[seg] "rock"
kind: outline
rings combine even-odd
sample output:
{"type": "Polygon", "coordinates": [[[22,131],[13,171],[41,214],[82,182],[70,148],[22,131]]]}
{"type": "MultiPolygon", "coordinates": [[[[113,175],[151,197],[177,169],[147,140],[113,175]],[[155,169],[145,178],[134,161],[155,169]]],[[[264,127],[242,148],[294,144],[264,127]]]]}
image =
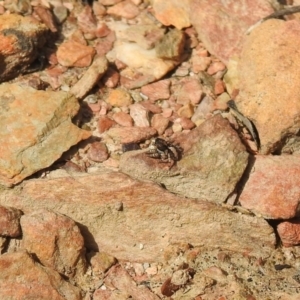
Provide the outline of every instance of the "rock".
{"type": "Polygon", "coordinates": [[[298,155],[266,156],[258,155],[254,157],[252,164],[252,170],[240,196],[239,200],[242,206],[250,210],[256,214],[260,215],[267,219],[289,219],[294,217],[299,214],[298,209],[300,202],[300,190],[299,185],[300,183],[297,175],[300,170],[300,156],[298,155]]]}
{"type": "Polygon", "coordinates": [[[21,236],[20,220],[22,213],[20,210],[14,208],[2,206],[0,206],[0,236],[6,236],[15,238],[21,236]]]}
{"type": "MultiPolygon", "coordinates": [[[[195,247],[202,246],[225,249],[254,256],[265,257],[270,255],[275,245],[275,237],[272,227],[263,219],[248,215],[234,213],[218,205],[200,199],[194,200],[180,197],[168,192],[152,182],[144,182],[135,180],[120,172],[104,171],[98,174],[91,174],[73,173],[71,177],[50,179],[34,179],[22,183],[22,188],[17,193],[13,190],[7,190],[0,194],[0,204],[12,205],[28,214],[43,208],[53,210],[72,218],[78,225],[84,237],[86,248],[95,251],[101,250],[120,259],[138,262],[158,262],[164,259],[163,249],[170,245],[184,243],[189,243],[195,247]],[[121,201],[124,210],[118,209],[121,201]],[[143,243],[143,250],[138,246],[143,243]]],[[[136,169],[141,168],[137,164],[136,169]]]]}
{"type": "Polygon", "coordinates": [[[170,96],[170,84],[171,84],[170,80],[162,80],[146,85],[144,85],[141,89],[141,93],[147,97],[148,99],[149,100],[154,102],[155,101],[159,100],[168,99],[170,96]]]}
{"type": "Polygon", "coordinates": [[[0,104],[1,108],[0,113],[0,125],[1,129],[0,136],[2,142],[0,148],[1,155],[0,164],[0,183],[7,186],[19,183],[25,178],[36,172],[49,166],[61,156],[61,154],[83,139],[89,138],[91,133],[80,129],[71,123],[71,118],[76,115],[79,105],[76,98],[64,92],[38,91],[32,88],[16,84],[5,84],[0,85],[0,104]]]}
{"type": "Polygon", "coordinates": [[[6,14],[0,16],[0,37],[1,41],[0,48],[0,82],[6,81],[15,77],[20,74],[32,71],[39,66],[38,65],[34,66],[35,63],[41,63],[39,55],[47,39],[48,31],[47,27],[31,17],[25,17],[15,14],[6,14]]]}
{"type": "Polygon", "coordinates": [[[158,134],[158,135],[162,135],[167,128],[169,124],[169,119],[164,117],[160,114],[154,114],[151,120],[151,126],[157,130],[158,134]]]}
{"type": "Polygon", "coordinates": [[[300,41],[297,39],[300,32],[300,25],[298,21],[269,20],[253,30],[245,42],[243,50],[238,66],[239,78],[238,89],[240,90],[239,94],[236,98],[236,103],[239,110],[247,117],[253,121],[258,131],[261,145],[260,153],[265,154],[273,153],[280,150],[288,139],[293,135],[297,135],[300,124],[300,88],[299,84],[300,76],[297,65],[300,64],[300,59],[297,53],[300,46],[300,41]]]}
{"type": "Polygon", "coordinates": [[[160,41],[156,44],[155,48],[157,57],[159,58],[166,59],[179,60],[182,55],[184,50],[185,40],[185,36],[183,32],[177,29],[171,29],[166,33],[160,41]]]}
{"type": "Polygon", "coordinates": [[[122,17],[128,19],[132,19],[136,17],[139,13],[139,9],[138,8],[133,2],[129,0],[124,0],[126,1],[122,1],[112,6],[107,9],[107,14],[116,15],[114,16],[122,17]]]}
{"type": "Polygon", "coordinates": [[[194,105],[199,104],[201,100],[203,94],[203,90],[202,86],[197,78],[191,78],[187,77],[187,78],[182,79],[179,83],[175,88],[174,94],[178,103],[181,104],[187,104],[191,103],[194,105]]]}
{"type": "Polygon", "coordinates": [[[141,47],[145,49],[150,49],[154,48],[156,43],[157,43],[163,38],[165,33],[165,29],[161,28],[154,24],[136,24],[138,25],[134,25],[128,26],[128,28],[122,34],[122,38],[124,38],[128,41],[134,42],[136,43],[141,47]]]}
{"type": "Polygon", "coordinates": [[[122,1],[123,0],[99,0],[99,3],[106,6],[111,6],[116,4],[122,1]]]}
{"type": "Polygon", "coordinates": [[[45,266],[53,269],[69,278],[83,276],[86,270],[86,266],[84,240],[76,223],[70,218],[46,209],[38,209],[33,212],[23,215],[21,219],[21,224],[23,235],[22,246],[30,253],[34,253],[40,262],[45,266]]]}
{"type": "Polygon", "coordinates": [[[113,115],[113,120],[118,124],[125,127],[132,127],[133,125],[133,120],[131,116],[126,113],[121,111],[122,112],[118,112],[113,115]]]}
{"type": "Polygon", "coordinates": [[[193,116],[194,112],[194,107],[190,104],[186,104],[184,105],[177,111],[178,115],[178,116],[186,118],[191,118],[193,116]]]}
{"type": "Polygon", "coordinates": [[[106,116],[100,116],[99,120],[98,121],[98,132],[101,133],[102,133],[108,130],[114,125],[115,125],[115,121],[114,121],[108,117],[106,116]]]}
{"type": "Polygon", "coordinates": [[[108,68],[107,72],[106,73],[103,77],[102,81],[107,87],[112,88],[116,87],[119,82],[120,76],[119,72],[112,68],[108,68]]]}
{"type": "Polygon", "coordinates": [[[94,48],[90,46],[86,46],[73,40],[68,40],[70,41],[63,42],[58,48],[57,53],[57,57],[58,61],[62,66],[71,67],[89,67],[92,62],[95,52],[94,48]]]}
{"type": "Polygon", "coordinates": [[[59,273],[34,261],[28,253],[24,252],[17,252],[13,253],[6,253],[0,256],[0,266],[1,270],[0,277],[0,299],[8,299],[15,300],[19,299],[64,300],[82,300],[80,289],[63,280],[59,273]]]}
{"type": "Polygon", "coordinates": [[[53,14],[52,11],[44,7],[40,6],[36,6],[35,8],[34,6],[34,13],[38,15],[39,19],[41,19],[44,24],[50,29],[50,31],[54,33],[58,31],[55,19],[53,14]]]}
{"type": "Polygon", "coordinates": [[[211,75],[215,74],[220,71],[224,71],[226,68],[225,64],[219,61],[214,61],[216,62],[212,62],[212,63],[207,70],[207,72],[210,76],[211,75]]]}
{"type": "Polygon", "coordinates": [[[195,28],[198,34],[198,37],[210,53],[215,55],[226,64],[231,56],[236,56],[240,53],[246,30],[252,25],[262,18],[274,12],[270,3],[263,0],[245,1],[241,2],[237,7],[235,0],[225,1],[219,0],[207,1],[190,0],[190,17],[191,23],[195,28]]]}
{"type": "Polygon", "coordinates": [[[134,121],[135,126],[140,127],[149,127],[150,125],[148,112],[146,108],[142,105],[139,103],[135,103],[130,106],[130,115],[134,121]]]}
{"type": "Polygon", "coordinates": [[[277,231],[281,240],[283,246],[288,247],[295,246],[300,244],[300,222],[299,218],[287,221],[281,222],[277,227],[277,231]]]}
{"type": "Polygon", "coordinates": [[[153,0],[152,3],[155,16],[163,25],[167,26],[174,25],[179,30],[183,28],[191,26],[189,15],[189,0],[179,0],[181,1],[175,0],[168,1],[160,0],[153,0]]]}
{"type": "Polygon", "coordinates": [[[192,70],[194,73],[198,73],[202,71],[205,71],[209,66],[212,60],[211,57],[207,56],[202,56],[202,48],[199,52],[197,49],[193,49],[192,54],[192,70]]]}
{"type": "Polygon", "coordinates": [[[107,270],[117,263],[117,259],[114,257],[104,252],[92,252],[90,253],[89,253],[91,268],[92,266],[93,273],[94,275],[99,276],[103,275],[107,270]]]}
{"type": "Polygon", "coordinates": [[[129,143],[138,143],[142,141],[149,139],[157,134],[157,130],[151,127],[133,127],[131,128],[112,128],[107,131],[107,135],[114,139],[116,142],[124,144],[129,143]]]}
{"type": "Polygon", "coordinates": [[[107,59],[103,56],[96,56],[93,61],[91,65],[81,78],[72,86],[71,91],[76,97],[76,98],[80,99],[84,97],[93,87],[101,78],[105,73],[108,67],[108,63],[107,59]]]}
{"type": "Polygon", "coordinates": [[[214,117],[209,119],[189,133],[176,140],[181,146],[184,152],[182,159],[177,162],[170,170],[168,164],[164,163],[157,159],[152,158],[138,152],[132,152],[124,153],[120,162],[120,169],[125,173],[139,179],[152,180],[163,185],[171,192],[187,197],[206,200],[222,204],[233,190],[240,179],[248,163],[248,155],[236,132],[232,129],[228,121],[224,119],[218,114],[214,117]],[[135,168],[138,164],[139,168],[135,168]]]}
{"type": "Polygon", "coordinates": [[[122,62],[129,67],[131,73],[135,70],[135,74],[138,73],[144,75],[142,84],[134,87],[138,87],[154,81],[160,79],[170,71],[175,68],[178,62],[170,59],[166,60],[157,57],[155,49],[146,50],[134,43],[127,42],[125,41],[117,40],[114,45],[114,49],[108,55],[109,60],[112,61],[118,60],[122,62]]]}
{"type": "Polygon", "coordinates": [[[128,298],[128,294],[125,292],[121,292],[117,290],[107,290],[97,289],[93,294],[93,300],[127,300],[128,298]]]}
{"type": "Polygon", "coordinates": [[[131,277],[126,270],[119,265],[116,265],[111,268],[108,273],[105,279],[105,283],[113,286],[119,290],[125,292],[129,295],[134,299],[140,299],[159,300],[160,298],[154,294],[144,285],[137,286],[136,283],[131,277]]]}
{"type": "Polygon", "coordinates": [[[133,101],[129,93],[129,92],[124,89],[118,88],[120,89],[114,89],[110,90],[109,94],[106,100],[108,103],[115,107],[122,107],[131,105],[133,101]]]}
{"type": "Polygon", "coordinates": [[[214,87],[214,93],[217,95],[219,95],[225,92],[225,86],[224,82],[220,79],[216,80],[214,87]]]}
{"type": "Polygon", "coordinates": [[[108,159],[109,155],[108,150],[105,144],[101,142],[93,142],[90,146],[89,150],[88,151],[88,158],[96,162],[102,162],[108,159]]]}

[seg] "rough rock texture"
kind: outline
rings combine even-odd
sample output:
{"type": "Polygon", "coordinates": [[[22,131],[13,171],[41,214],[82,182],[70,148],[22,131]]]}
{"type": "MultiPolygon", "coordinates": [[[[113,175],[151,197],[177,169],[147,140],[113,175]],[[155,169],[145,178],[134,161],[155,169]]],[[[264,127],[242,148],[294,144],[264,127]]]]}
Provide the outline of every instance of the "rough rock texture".
{"type": "Polygon", "coordinates": [[[87,248],[106,252],[121,260],[144,261],[159,261],[163,259],[163,253],[160,249],[165,249],[169,244],[188,243],[195,246],[219,247],[237,252],[246,252],[250,255],[267,257],[274,247],[275,241],[273,230],[266,221],[260,218],[235,213],[207,201],[182,198],[166,191],[152,182],[139,182],[122,173],[109,171],[93,175],[77,175],[76,177],[58,178],[50,180],[31,180],[22,183],[22,190],[17,194],[10,190],[0,194],[0,202],[9,205],[13,204],[16,208],[22,209],[26,215],[41,208],[53,210],[72,218],[80,228],[85,240],[87,248]]]}
{"type": "Polygon", "coordinates": [[[0,298],[10,300],[28,299],[55,300],[82,300],[80,290],[76,287],[63,280],[59,273],[49,268],[45,267],[34,261],[28,253],[24,252],[17,252],[15,253],[6,253],[0,256],[0,298]]]}
{"type": "Polygon", "coordinates": [[[77,112],[79,108],[76,98],[64,92],[38,91],[32,88],[16,84],[5,84],[0,85],[0,125],[1,129],[0,136],[1,140],[0,151],[0,184],[8,186],[12,184],[16,184],[37,171],[49,166],[60,157],[62,153],[81,140],[89,137],[90,133],[82,130],[71,123],[71,119],[77,112]],[[68,139],[64,138],[68,135],[68,139]]]}
{"type": "Polygon", "coordinates": [[[20,210],[10,207],[0,206],[0,236],[18,237],[21,235],[20,220],[22,213],[20,210]]]}
{"type": "Polygon", "coordinates": [[[219,203],[223,203],[229,195],[234,190],[237,183],[240,179],[247,165],[248,159],[248,155],[236,132],[232,129],[228,121],[218,115],[208,120],[188,134],[182,137],[180,143],[184,149],[183,157],[177,164],[170,169],[167,163],[162,163],[160,160],[149,157],[144,153],[136,152],[130,152],[123,154],[120,163],[120,169],[124,172],[136,178],[140,178],[154,181],[163,184],[168,190],[186,197],[195,198],[200,198],[219,203]]]}
{"type": "Polygon", "coordinates": [[[35,19],[31,17],[25,17],[16,14],[0,15],[0,41],[1,39],[0,48],[0,82],[11,79],[25,72],[27,72],[38,66],[39,62],[41,64],[43,63],[37,61],[37,65],[31,65],[38,57],[39,53],[46,42],[48,29],[45,25],[41,24],[35,19]]]}
{"type": "Polygon", "coordinates": [[[172,25],[179,29],[185,28],[190,26],[190,18],[189,14],[190,6],[189,7],[190,0],[173,0],[169,1],[159,0],[152,0],[152,4],[155,16],[160,22],[166,26],[172,25]]]}
{"type": "Polygon", "coordinates": [[[198,34],[199,38],[203,43],[210,53],[215,55],[224,62],[227,63],[230,57],[236,56],[240,53],[245,35],[248,28],[262,18],[272,13],[273,11],[270,2],[263,0],[244,0],[237,2],[234,0],[225,1],[219,0],[190,0],[190,19],[198,34]]]}
{"type": "Polygon", "coordinates": [[[239,80],[237,88],[241,91],[236,99],[237,107],[242,113],[253,121],[258,131],[261,143],[261,154],[268,154],[275,151],[279,151],[291,135],[298,133],[300,124],[300,88],[299,84],[300,76],[299,70],[300,62],[300,56],[298,55],[300,44],[298,37],[300,33],[300,25],[298,21],[269,20],[253,30],[245,42],[243,51],[238,66],[238,72],[239,80]]]}
{"type": "Polygon", "coordinates": [[[51,268],[68,277],[83,276],[86,270],[86,266],[84,242],[83,238],[78,227],[72,219],[45,209],[41,209],[25,215],[21,219],[21,224],[23,235],[22,246],[30,253],[34,253],[40,262],[45,266],[51,268]]]}
{"type": "Polygon", "coordinates": [[[283,246],[289,247],[293,246],[298,245],[300,244],[300,218],[295,218],[295,219],[288,221],[281,222],[277,227],[277,231],[282,242],[283,246]]]}
{"type": "Polygon", "coordinates": [[[131,277],[126,270],[119,265],[116,265],[111,268],[108,273],[105,279],[106,284],[112,285],[113,286],[122,292],[126,292],[129,295],[134,299],[149,300],[159,300],[160,298],[156,295],[151,292],[146,286],[137,286],[136,283],[131,277]]]}
{"type": "Polygon", "coordinates": [[[300,201],[300,183],[299,179],[300,167],[300,155],[263,156],[257,155],[251,163],[252,167],[249,177],[243,189],[239,199],[242,206],[267,219],[289,219],[299,215],[300,201]]]}

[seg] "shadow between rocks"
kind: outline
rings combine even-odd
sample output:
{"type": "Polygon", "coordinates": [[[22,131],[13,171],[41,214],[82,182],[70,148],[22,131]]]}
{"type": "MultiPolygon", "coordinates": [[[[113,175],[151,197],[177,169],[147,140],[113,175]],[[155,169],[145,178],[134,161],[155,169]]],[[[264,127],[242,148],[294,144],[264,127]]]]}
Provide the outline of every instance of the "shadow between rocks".
{"type": "Polygon", "coordinates": [[[91,251],[99,252],[99,248],[98,245],[95,240],[93,234],[89,231],[88,227],[80,223],[76,222],[76,225],[79,227],[81,235],[83,236],[84,240],[85,247],[87,248],[87,252],[91,251]]]}
{"type": "Polygon", "coordinates": [[[239,204],[239,199],[248,180],[252,171],[256,160],[255,156],[250,154],[249,157],[247,166],[239,182],[237,183],[235,191],[236,191],[237,195],[236,200],[236,204],[239,204]]]}

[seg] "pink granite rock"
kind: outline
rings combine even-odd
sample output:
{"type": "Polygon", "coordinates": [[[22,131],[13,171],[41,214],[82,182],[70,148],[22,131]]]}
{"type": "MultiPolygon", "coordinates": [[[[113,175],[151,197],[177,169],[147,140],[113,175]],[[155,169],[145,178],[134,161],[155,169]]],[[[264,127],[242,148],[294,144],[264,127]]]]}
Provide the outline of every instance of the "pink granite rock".
{"type": "Polygon", "coordinates": [[[129,92],[124,89],[119,88],[119,89],[111,89],[106,100],[108,103],[115,107],[119,107],[128,106],[131,104],[132,104],[132,99],[129,92]]]}
{"type": "Polygon", "coordinates": [[[98,132],[101,133],[102,133],[110,129],[115,123],[115,121],[114,121],[108,117],[106,116],[100,116],[99,120],[98,121],[98,132]]]}
{"type": "Polygon", "coordinates": [[[295,246],[300,244],[300,218],[282,222],[277,226],[277,231],[282,242],[283,246],[288,247],[295,246]]]}
{"type": "Polygon", "coordinates": [[[151,120],[151,126],[156,129],[159,135],[162,135],[168,126],[170,122],[169,119],[164,117],[160,114],[154,114],[151,120]]]}
{"type": "Polygon", "coordinates": [[[182,104],[187,104],[191,103],[195,105],[199,103],[202,97],[203,93],[203,89],[199,79],[195,78],[191,78],[187,77],[187,78],[182,79],[178,85],[175,88],[174,94],[177,100],[177,103],[182,104]]]}
{"type": "Polygon", "coordinates": [[[299,215],[300,197],[300,183],[299,179],[300,169],[300,155],[295,155],[267,156],[257,155],[255,158],[252,170],[241,194],[239,200],[242,206],[267,219],[289,219],[299,215]]]}
{"type": "Polygon", "coordinates": [[[6,207],[4,206],[0,206],[0,236],[7,236],[15,238],[21,236],[20,220],[22,213],[21,211],[15,208],[6,207]]]}
{"type": "Polygon", "coordinates": [[[273,11],[271,4],[263,0],[243,0],[237,5],[236,1],[232,0],[227,1],[217,0],[206,0],[202,1],[194,0],[190,0],[190,16],[191,24],[196,28],[199,38],[203,43],[210,53],[214,54],[226,64],[231,56],[240,54],[243,39],[244,39],[246,30],[252,25],[262,18],[272,13],[273,11]]]}
{"type": "Polygon", "coordinates": [[[151,101],[155,101],[164,99],[168,99],[170,96],[170,84],[171,84],[170,80],[162,80],[146,85],[144,85],[141,89],[141,93],[148,97],[149,100],[151,101]]]}
{"type": "Polygon", "coordinates": [[[21,224],[23,236],[22,246],[30,253],[34,253],[43,265],[56,270],[56,271],[69,277],[82,277],[86,270],[86,265],[84,241],[79,229],[73,220],[63,215],[47,210],[38,210],[30,214],[23,215],[21,219],[21,224]]]}

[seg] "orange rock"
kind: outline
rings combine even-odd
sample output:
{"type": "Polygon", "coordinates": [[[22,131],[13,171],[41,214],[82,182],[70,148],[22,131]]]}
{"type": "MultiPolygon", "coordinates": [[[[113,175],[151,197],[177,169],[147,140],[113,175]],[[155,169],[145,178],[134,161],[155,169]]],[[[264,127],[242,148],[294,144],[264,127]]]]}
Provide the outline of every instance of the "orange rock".
{"type": "Polygon", "coordinates": [[[120,89],[117,89],[111,90],[106,100],[107,102],[113,106],[118,107],[129,106],[133,102],[131,97],[129,93],[124,89],[118,88],[120,89]]]}
{"type": "Polygon", "coordinates": [[[282,242],[283,246],[288,247],[295,246],[300,244],[300,219],[296,218],[288,221],[281,222],[277,227],[277,231],[282,242]]]}
{"type": "Polygon", "coordinates": [[[98,132],[101,133],[105,132],[106,131],[110,128],[116,123],[108,117],[106,116],[101,116],[98,121],[98,132]]]}
{"type": "Polygon", "coordinates": [[[69,67],[86,67],[90,65],[92,61],[95,51],[93,47],[82,45],[82,44],[72,40],[63,43],[58,47],[57,54],[57,58],[59,63],[64,66],[69,67]]]}
{"type": "Polygon", "coordinates": [[[120,125],[125,127],[129,127],[133,126],[133,121],[132,117],[128,114],[124,112],[118,112],[113,115],[113,117],[114,121],[120,125]]]}
{"type": "Polygon", "coordinates": [[[108,8],[107,10],[107,14],[115,15],[116,16],[123,17],[127,19],[132,19],[136,17],[139,13],[140,12],[138,7],[131,2],[130,0],[125,0],[108,8]]]}

